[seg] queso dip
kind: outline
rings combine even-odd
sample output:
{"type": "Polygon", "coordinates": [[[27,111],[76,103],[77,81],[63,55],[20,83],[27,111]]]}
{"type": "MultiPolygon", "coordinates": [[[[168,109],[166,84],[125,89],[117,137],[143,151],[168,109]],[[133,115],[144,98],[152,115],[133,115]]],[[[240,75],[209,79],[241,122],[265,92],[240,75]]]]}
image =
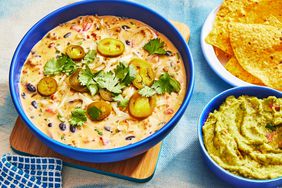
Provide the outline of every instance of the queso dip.
{"type": "Polygon", "coordinates": [[[186,77],[183,62],[177,50],[169,40],[162,34],[156,31],[149,26],[137,20],[112,16],[82,16],[62,24],[52,30],[34,46],[27,58],[22,70],[20,81],[21,102],[25,112],[36,127],[53,139],[74,147],[94,149],[106,149],[119,147],[134,143],[147,137],[159,130],[167,123],[176,112],[182,103],[186,89],[186,77]]]}

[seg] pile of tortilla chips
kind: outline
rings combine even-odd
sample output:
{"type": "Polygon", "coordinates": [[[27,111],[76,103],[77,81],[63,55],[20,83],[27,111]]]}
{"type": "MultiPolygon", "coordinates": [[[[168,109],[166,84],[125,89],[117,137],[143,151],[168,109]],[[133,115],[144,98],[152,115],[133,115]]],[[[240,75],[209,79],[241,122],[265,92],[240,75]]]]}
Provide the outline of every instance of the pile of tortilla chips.
{"type": "Polygon", "coordinates": [[[213,28],[209,35],[207,36],[206,41],[208,43],[219,49],[231,57],[225,66],[227,70],[237,77],[247,82],[259,85],[265,85],[282,91],[282,0],[225,0],[217,13],[213,28]]]}

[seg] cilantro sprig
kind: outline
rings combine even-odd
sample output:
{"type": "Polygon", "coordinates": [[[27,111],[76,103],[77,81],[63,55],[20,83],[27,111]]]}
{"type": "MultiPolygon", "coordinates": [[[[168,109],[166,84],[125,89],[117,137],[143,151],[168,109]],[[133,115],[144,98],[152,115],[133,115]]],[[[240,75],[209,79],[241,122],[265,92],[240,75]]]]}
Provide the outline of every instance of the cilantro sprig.
{"type": "Polygon", "coordinates": [[[81,85],[86,86],[89,90],[92,96],[96,94],[97,93],[99,88],[102,88],[107,90],[113,93],[118,94],[122,93],[122,89],[127,86],[129,86],[134,79],[135,79],[136,71],[132,66],[127,66],[121,63],[120,63],[113,72],[109,72],[101,71],[95,74],[92,73],[90,69],[86,64],[85,68],[80,71],[78,79],[81,84],[81,85]]]}
{"type": "Polygon", "coordinates": [[[271,131],[276,131],[278,128],[282,126],[282,124],[278,125],[274,125],[270,123],[269,123],[264,127],[270,130],[271,131]]]}
{"type": "Polygon", "coordinates": [[[112,72],[108,72],[100,71],[94,79],[99,86],[101,88],[106,89],[111,92],[113,93],[117,93],[117,94],[121,93],[124,86],[120,84],[119,80],[112,72]]]}
{"type": "Polygon", "coordinates": [[[73,60],[66,55],[64,54],[61,55],[56,58],[53,58],[48,61],[47,62],[44,66],[44,72],[43,70],[44,75],[57,75],[61,73],[65,73],[68,75],[69,75],[74,72],[77,68],[77,66],[73,60]]]}
{"type": "Polygon", "coordinates": [[[69,121],[70,125],[75,126],[82,126],[87,120],[86,111],[80,108],[78,108],[74,109],[71,113],[71,117],[69,121]]]}
{"type": "Polygon", "coordinates": [[[118,106],[122,108],[126,108],[128,104],[129,100],[128,98],[125,98],[120,94],[116,96],[112,99],[116,102],[117,102],[118,106]]]}
{"type": "Polygon", "coordinates": [[[87,68],[80,71],[78,79],[81,85],[86,86],[90,92],[90,93],[93,97],[98,91],[98,87],[97,83],[93,80],[94,74],[93,74],[88,66],[85,67],[87,68]]]}
{"type": "Polygon", "coordinates": [[[91,118],[97,120],[100,116],[102,112],[101,110],[94,106],[90,108],[87,110],[87,112],[91,118]]]}
{"type": "Polygon", "coordinates": [[[146,86],[139,90],[139,94],[146,97],[150,97],[156,94],[160,94],[176,92],[177,93],[179,92],[181,88],[180,84],[177,80],[173,78],[167,73],[163,73],[159,78],[159,80],[154,81],[153,85],[150,87],[146,86]]]}
{"type": "Polygon", "coordinates": [[[136,72],[135,68],[131,65],[127,66],[125,64],[121,63],[120,62],[118,66],[117,64],[117,66],[114,70],[115,76],[120,80],[122,85],[127,86],[129,86],[133,80],[134,80],[136,76],[136,72]]]}
{"type": "Polygon", "coordinates": [[[89,64],[94,62],[96,58],[97,54],[97,51],[95,50],[89,50],[86,54],[83,60],[84,63],[89,64]]]}
{"type": "Polygon", "coordinates": [[[158,38],[150,40],[147,44],[144,44],[146,45],[142,48],[147,51],[150,55],[155,54],[163,55],[166,54],[166,50],[164,48],[164,42],[162,41],[158,38]]]}

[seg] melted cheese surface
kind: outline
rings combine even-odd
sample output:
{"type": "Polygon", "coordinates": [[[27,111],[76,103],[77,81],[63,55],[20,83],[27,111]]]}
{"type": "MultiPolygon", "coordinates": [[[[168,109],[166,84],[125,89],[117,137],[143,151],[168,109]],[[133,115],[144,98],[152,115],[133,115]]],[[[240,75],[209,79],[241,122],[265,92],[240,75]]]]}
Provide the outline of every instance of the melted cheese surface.
{"type": "MultiPolygon", "coordinates": [[[[50,137],[60,142],[76,147],[94,149],[104,149],[120,147],[139,141],[149,136],[163,127],[171,118],[179,108],[183,100],[186,89],[186,76],[183,62],[177,50],[169,40],[162,34],[156,31],[149,26],[137,20],[112,16],[82,16],[60,25],[53,29],[34,46],[25,63],[22,69],[20,81],[21,102],[26,114],[39,129],[50,137]],[[129,115],[127,110],[123,111],[119,109],[116,102],[111,102],[112,110],[111,115],[102,121],[92,121],[88,118],[83,126],[79,127],[74,133],[70,132],[68,121],[74,108],[79,107],[85,109],[87,105],[96,100],[101,100],[99,95],[92,96],[88,93],[80,93],[71,90],[68,83],[68,76],[64,74],[53,76],[56,80],[58,84],[58,91],[51,97],[44,97],[36,92],[33,93],[27,90],[26,85],[29,83],[36,86],[40,80],[44,77],[43,68],[47,61],[57,56],[59,52],[64,53],[67,46],[71,44],[82,46],[86,53],[90,50],[96,50],[98,41],[109,37],[121,40],[125,45],[125,50],[123,54],[117,57],[111,58],[102,56],[98,53],[94,63],[89,64],[91,70],[100,71],[98,70],[111,71],[121,62],[127,63],[134,58],[140,58],[150,62],[156,75],[157,80],[162,73],[167,72],[181,83],[181,89],[179,93],[164,94],[157,96],[157,103],[153,113],[148,118],[141,120],[136,119],[129,115]],[[150,55],[142,47],[153,38],[160,38],[165,44],[165,49],[172,52],[171,56],[150,55]],[[66,126],[66,130],[62,131],[59,127],[60,122],[65,120],[66,126]],[[36,101],[38,108],[31,105],[32,101],[36,101]],[[47,126],[52,122],[52,127],[47,126]],[[58,118],[59,113],[61,117],[58,118]]],[[[130,98],[136,92],[136,88],[131,86],[123,90],[122,96],[130,98]]]]}

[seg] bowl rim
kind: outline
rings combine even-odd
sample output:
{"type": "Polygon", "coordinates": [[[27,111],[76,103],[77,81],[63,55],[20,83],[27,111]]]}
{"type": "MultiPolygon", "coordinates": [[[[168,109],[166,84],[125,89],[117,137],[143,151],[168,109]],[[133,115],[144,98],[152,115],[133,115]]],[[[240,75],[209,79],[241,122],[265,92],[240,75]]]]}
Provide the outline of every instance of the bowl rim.
{"type": "MultiPolygon", "coordinates": [[[[244,90],[252,88],[255,88],[263,91],[276,93],[278,95],[282,95],[282,92],[280,92],[274,89],[268,87],[251,85],[252,86],[240,86],[231,88],[224,91],[220,93],[215,96],[206,104],[201,113],[198,120],[198,126],[197,130],[198,138],[203,155],[208,158],[208,162],[212,164],[212,165],[216,167],[216,169],[220,171],[226,175],[238,180],[250,183],[269,183],[278,181],[282,181],[282,176],[273,179],[269,179],[263,180],[246,178],[232,173],[226,170],[215,162],[208,153],[204,144],[203,138],[202,127],[203,127],[206,120],[205,118],[204,120],[204,115],[208,110],[209,107],[215,102],[223,96],[229,94],[229,96],[233,94],[234,92],[238,90],[244,92],[244,90]]],[[[242,95],[244,95],[243,92],[242,95]]],[[[208,112],[211,113],[211,111],[208,112]]]]}
{"type": "Polygon", "coordinates": [[[193,93],[194,87],[194,81],[195,77],[194,72],[194,66],[192,54],[188,46],[188,44],[184,39],[178,30],[164,17],[154,10],[143,5],[138,3],[126,0],[89,0],[87,1],[81,1],[66,5],[55,10],[48,14],[42,18],[36,23],[31,27],[21,40],[16,49],[14,53],[13,57],[11,61],[9,73],[9,88],[13,103],[19,115],[27,126],[34,132],[35,132],[41,137],[42,137],[50,143],[55,144],[55,145],[72,151],[91,154],[95,153],[98,154],[108,154],[125,151],[145,145],[148,142],[157,138],[162,134],[167,131],[181,118],[185,111],[187,107],[193,93]],[[23,47],[23,43],[28,39],[30,34],[36,30],[37,26],[45,22],[45,20],[49,18],[58,14],[62,14],[65,10],[80,5],[92,3],[104,3],[117,3],[126,4],[130,6],[135,6],[153,14],[163,21],[167,25],[177,34],[182,46],[187,53],[188,63],[184,63],[186,75],[186,79],[189,79],[189,83],[186,84],[186,92],[182,103],[178,110],[172,118],[160,129],[156,132],[149,136],[135,143],[120,147],[108,149],[93,149],[73,147],[63,143],[51,138],[44,133],[32,123],[25,113],[21,105],[21,101],[17,98],[16,93],[17,93],[15,85],[18,84],[13,79],[16,75],[14,72],[16,62],[14,61],[19,54],[19,50],[23,47]],[[188,65],[190,69],[189,75],[186,71],[188,65]]]}
{"type": "Polygon", "coordinates": [[[257,86],[254,84],[252,84],[244,81],[238,78],[225,69],[225,68],[219,60],[214,51],[213,46],[207,43],[206,43],[205,39],[210,32],[213,26],[212,26],[215,20],[215,17],[221,5],[220,3],[220,5],[213,9],[208,15],[203,25],[202,26],[200,39],[201,47],[204,56],[206,61],[212,70],[223,80],[227,83],[235,87],[244,86],[257,86]]]}

